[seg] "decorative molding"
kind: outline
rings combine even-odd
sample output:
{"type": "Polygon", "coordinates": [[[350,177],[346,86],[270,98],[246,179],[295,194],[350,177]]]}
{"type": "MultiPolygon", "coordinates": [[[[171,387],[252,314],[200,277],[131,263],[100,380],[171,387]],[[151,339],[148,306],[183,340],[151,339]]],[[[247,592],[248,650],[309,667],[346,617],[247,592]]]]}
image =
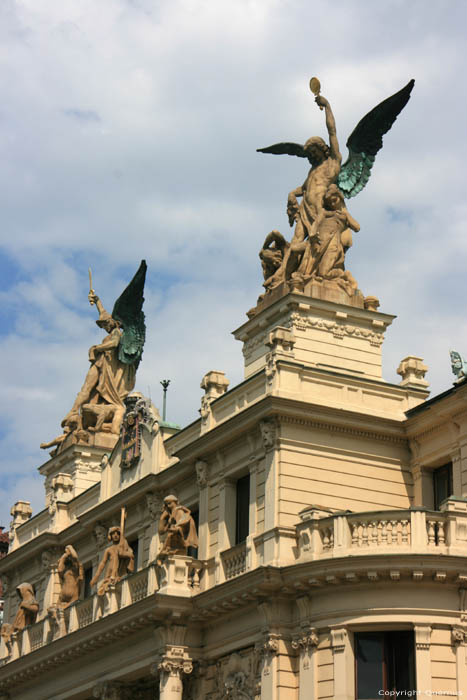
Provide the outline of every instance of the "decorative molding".
{"type": "Polygon", "coordinates": [[[330,423],[303,418],[298,418],[291,416],[280,415],[280,421],[282,422],[306,426],[315,429],[325,430],[329,432],[333,432],[352,435],[357,437],[361,437],[385,442],[389,442],[400,445],[407,446],[407,439],[403,437],[388,435],[383,435],[374,431],[349,427],[330,423]]]}
{"type": "Polygon", "coordinates": [[[298,331],[305,331],[309,328],[316,328],[323,331],[332,333],[333,337],[340,339],[345,336],[350,337],[357,337],[367,341],[373,346],[377,347],[381,346],[384,340],[384,333],[362,328],[348,324],[311,316],[295,311],[290,315],[290,319],[286,325],[298,331]]]}
{"type": "Polygon", "coordinates": [[[431,625],[414,625],[415,635],[416,650],[429,650],[431,643],[431,625]]]}

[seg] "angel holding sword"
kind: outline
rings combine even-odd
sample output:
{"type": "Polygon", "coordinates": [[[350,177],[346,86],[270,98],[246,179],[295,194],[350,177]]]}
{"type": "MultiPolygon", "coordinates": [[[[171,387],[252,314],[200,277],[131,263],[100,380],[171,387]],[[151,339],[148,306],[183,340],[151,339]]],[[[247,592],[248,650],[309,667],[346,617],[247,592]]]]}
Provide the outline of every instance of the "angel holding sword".
{"type": "Polygon", "coordinates": [[[83,429],[93,432],[105,430],[118,435],[125,408],[124,399],[134,389],[136,370],[141,358],[145,337],[145,325],[142,307],[144,299],[143,295],[146,271],[146,264],[144,259],[132,280],[115,303],[111,315],[106,311],[100,299],[92,288],[92,281],[90,276],[90,289],[88,298],[91,305],[95,305],[99,313],[99,318],[95,323],[107,333],[102,342],[89,348],[89,358],[90,366],[81,389],[78,394],[71,409],[62,421],[63,435],[50,442],[40,444],[43,449],[56,445],[58,452],[73,442],[83,429]]]}

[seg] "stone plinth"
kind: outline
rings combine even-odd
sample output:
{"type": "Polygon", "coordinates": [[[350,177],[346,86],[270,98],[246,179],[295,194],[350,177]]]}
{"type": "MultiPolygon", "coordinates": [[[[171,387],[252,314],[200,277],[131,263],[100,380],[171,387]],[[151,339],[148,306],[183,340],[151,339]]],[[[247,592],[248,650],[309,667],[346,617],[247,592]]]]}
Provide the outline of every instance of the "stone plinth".
{"type": "Polygon", "coordinates": [[[374,379],[382,379],[381,352],[385,331],[395,317],[372,310],[326,300],[314,298],[298,293],[290,293],[270,305],[263,308],[238,329],[234,333],[235,338],[243,342],[243,352],[245,360],[245,379],[267,366],[267,357],[271,342],[271,334],[276,328],[288,329],[293,333],[293,350],[289,348],[289,352],[293,357],[294,361],[304,365],[374,379]]]}

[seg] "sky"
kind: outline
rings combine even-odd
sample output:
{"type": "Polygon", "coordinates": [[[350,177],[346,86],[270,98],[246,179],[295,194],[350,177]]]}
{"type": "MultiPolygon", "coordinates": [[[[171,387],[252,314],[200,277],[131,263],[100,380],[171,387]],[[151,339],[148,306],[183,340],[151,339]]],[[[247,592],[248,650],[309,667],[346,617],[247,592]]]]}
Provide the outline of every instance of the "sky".
{"type": "Polygon", "coordinates": [[[465,83],[467,6],[460,0],[333,0],[174,0],[163,2],[155,0],[3,0],[0,4],[0,209],[3,215],[0,248],[0,343],[2,356],[0,390],[0,524],[8,527],[10,506],[18,499],[30,500],[35,513],[44,507],[43,483],[36,470],[48,457],[38,446],[60,434],[60,422],[70,408],[88,369],[87,349],[102,340],[102,331],[95,325],[96,309],[88,304],[88,266],[92,267],[94,288],[109,311],[144,257],[148,264],[145,309],[148,332],[136,388],[162,407],[162,379],[170,379],[167,418],[184,426],[199,417],[201,378],[211,369],[224,371],[233,386],[243,379],[242,347],[230,333],[242,324],[263,288],[258,252],[268,231],[278,229],[290,237],[286,214],[286,194],[304,181],[307,169],[303,159],[258,154],[255,149],[285,140],[303,143],[312,135],[326,137],[324,118],[308,88],[309,78],[317,75],[335,114],[342,153],[346,158],[345,140],[363,115],[414,77],[416,81],[410,102],[385,138],[367,187],[347,206],[361,226],[346,262],[364,294],[378,296],[383,312],[397,315],[383,346],[384,379],[398,384],[397,365],[409,353],[425,358],[432,396],[452,386],[449,348],[467,354],[467,327],[463,320],[467,256],[465,180],[465,83]]]}

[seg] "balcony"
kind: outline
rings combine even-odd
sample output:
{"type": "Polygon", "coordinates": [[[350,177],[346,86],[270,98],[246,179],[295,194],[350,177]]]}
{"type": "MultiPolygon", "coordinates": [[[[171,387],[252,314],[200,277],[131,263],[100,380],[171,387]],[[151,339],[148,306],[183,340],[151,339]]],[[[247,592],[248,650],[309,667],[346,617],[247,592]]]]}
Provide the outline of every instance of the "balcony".
{"type": "Polygon", "coordinates": [[[298,561],[304,561],[370,555],[405,553],[467,556],[467,502],[450,500],[446,502],[443,511],[432,511],[420,508],[403,510],[380,511],[357,513],[340,513],[326,516],[321,510],[311,508],[301,512],[302,522],[297,525],[298,551],[298,561]]]}
{"type": "Polygon", "coordinates": [[[114,585],[110,585],[108,591],[102,596],[95,594],[83,600],[79,600],[64,610],[55,608],[49,610],[42,619],[22,630],[12,633],[10,642],[2,644],[4,654],[1,662],[5,664],[20,658],[70,634],[76,632],[153,595],[176,595],[185,599],[197,594],[200,589],[200,576],[203,566],[199,560],[179,556],[177,557],[167,557],[159,567],[155,562],[143,569],[125,577],[114,585]]]}

